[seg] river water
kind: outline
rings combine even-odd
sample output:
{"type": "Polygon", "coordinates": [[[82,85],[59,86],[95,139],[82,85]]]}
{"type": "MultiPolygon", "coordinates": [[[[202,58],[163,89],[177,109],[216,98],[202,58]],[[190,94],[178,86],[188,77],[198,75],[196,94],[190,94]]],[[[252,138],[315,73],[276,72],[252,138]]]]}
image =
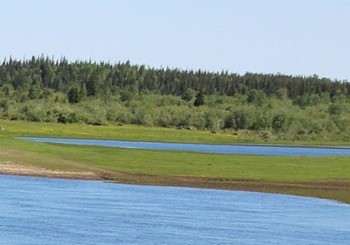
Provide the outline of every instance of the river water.
{"type": "Polygon", "coordinates": [[[350,205],[342,204],[328,200],[282,195],[232,191],[166,187],[141,186],[106,183],[94,181],[66,180],[0,175],[0,244],[165,244],[313,244],[350,244],[350,205]]]}
{"type": "Polygon", "coordinates": [[[234,154],[257,155],[286,156],[350,156],[350,148],[314,147],[305,147],[283,146],[274,146],[252,145],[224,145],[202,144],[176,143],[148,142],[123,141],[111,140],[74,139],[50,138],[26,137],[21,137],[21,139],[37,142],[55,143],[62,144],[86,145],[103,146],[125,148],[147,149],[160,150],[183,151],[188,151],[223,154],[234,154]]]}

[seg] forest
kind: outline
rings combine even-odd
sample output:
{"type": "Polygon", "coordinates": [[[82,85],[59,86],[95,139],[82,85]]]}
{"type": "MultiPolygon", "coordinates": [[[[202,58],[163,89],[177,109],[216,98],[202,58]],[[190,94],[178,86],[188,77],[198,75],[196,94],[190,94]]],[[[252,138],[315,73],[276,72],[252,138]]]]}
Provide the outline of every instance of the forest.
{"type": "Polygon", "coordinates": [[[94,125],[102,125],[113,123],[118,125],[129,124],[163,127],[174,127],[191,130],[209,130],[214,133],[226,131],[233,134],[256,137],[266,140],[273,139],[337,141],[350,141],[350,83],[346,81],[333,80],[316,76],[294,76],[279,74],[262,74],[248,73],[241,75],[225,71],[217,72],[185,70],[169,68],[153,68],[142,65],[132,65],[129,61],[113,64],[104,62],[80,61],[69,62],[66,58],[56,59],[42,56],[24,60],[4,59],[0,66],[0,118],[11,120],[25,120],[38,122],[83,123],[94,125]]]}

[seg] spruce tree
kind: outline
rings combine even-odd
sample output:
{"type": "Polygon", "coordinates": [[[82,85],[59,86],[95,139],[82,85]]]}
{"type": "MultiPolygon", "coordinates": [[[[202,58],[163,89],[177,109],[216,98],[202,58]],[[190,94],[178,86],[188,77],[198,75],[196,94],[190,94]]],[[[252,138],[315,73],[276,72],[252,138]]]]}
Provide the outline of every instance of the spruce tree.
{"type": "Polygon", "coordinates": [[[198,107],[202,105],[204,105],[204,95],[202,91],[200,91],[196,96],[196,98],[194,102],[194,106],[198,107]]]}
{"type": "Polygon", "coordinates": [[[75,87],[74,87],[70,89],[67,95],[68,97],[69,104],[70,103],[78,103],[80,99],[79,93],[77,88],[75,87]]]}

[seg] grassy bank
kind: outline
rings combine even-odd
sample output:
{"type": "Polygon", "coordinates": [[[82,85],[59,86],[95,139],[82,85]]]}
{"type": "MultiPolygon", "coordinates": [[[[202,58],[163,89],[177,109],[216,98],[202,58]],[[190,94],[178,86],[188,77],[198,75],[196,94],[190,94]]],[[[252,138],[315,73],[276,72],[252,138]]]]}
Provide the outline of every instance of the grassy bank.
{"type": "MultiPolygon", "coordinates": [[[[0,121],[5,130],[0,132],[0,164],[4,167],[24,168],[19,174],[39,175],[44,176],[92,179],[105,179],[128,183],[203,187],[214,188],[245,190],[292,194],[334,199],[340,201],[350,203],[350,157],[282,157],[260,156],[225,155],[183,152],[173,152],[146,150],[124,149],[100,147],[60,145],[28,142],[16,139],[15,136],[40,136],[86,138],[97,138],[127,140],[190,142],[225,143],[245,142],[239,136],[228,133],[213,134],[206,131],[196,131],[128,126],[106,126],[98,127],[76,124],[65,125],[58,124],[0,121]]],[[[316,145],[321,142],[308,142],[316,145]]]]}

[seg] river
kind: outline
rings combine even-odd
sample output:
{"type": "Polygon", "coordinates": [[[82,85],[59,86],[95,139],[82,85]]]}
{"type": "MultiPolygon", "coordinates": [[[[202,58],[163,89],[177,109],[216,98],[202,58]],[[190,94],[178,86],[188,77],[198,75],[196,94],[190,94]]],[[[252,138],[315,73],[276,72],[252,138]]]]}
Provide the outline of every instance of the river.
{"type": "Polygon", "coordinates": [[[157,187],[116,184],[92,181],[69,180],[8,176],[0,175],[0,244],[167,244],[316,244],[350,244],[350,205],[342,204],[328,200],[282,195],[247,192],[199,189],[168,187],[157,187]]]}
{"type": "Polygon", "coordinates": [[[46,138],[32,137],[21,137],[21,139],[37,142],[55,143],[62,144],[87,145],[101,146],[125,148],[145,149],[179,151],[187,151],[211,153],[222,154],[233,154],[256,155],[281,156],[350,156],[350,148],[342,147],[303,147],[287,146],[241,145],[226,145],[204,144],[174,143],[152,142],[121,141],[113,140],[103,140],[81,139],[46,138]]]}

